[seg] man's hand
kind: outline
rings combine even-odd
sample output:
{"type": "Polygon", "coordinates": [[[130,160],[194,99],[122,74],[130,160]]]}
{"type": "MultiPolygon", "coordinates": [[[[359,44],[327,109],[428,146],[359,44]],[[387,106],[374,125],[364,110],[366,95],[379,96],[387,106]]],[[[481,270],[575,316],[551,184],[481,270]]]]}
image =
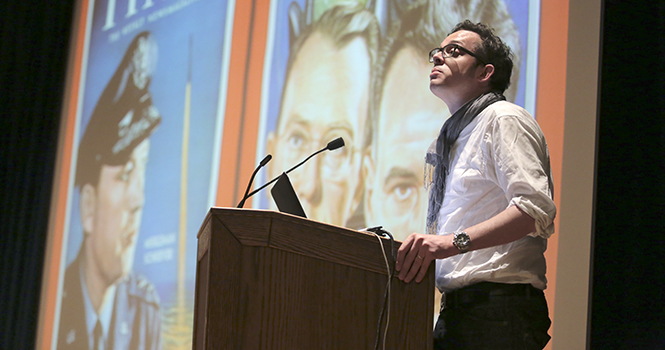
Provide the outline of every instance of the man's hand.
{"type": "MultiPolygon", "coordinates": [[[[436,259],[443,259],[461,253],[452,243],[453,234],[439,235],[413,233],[404,241],[399,250],[397,257],[396,270],[400,272],[398,276],[400,280],[408,283],[415,277],[416,282],[422,281],[431,262],[436,259]]],[[[509,208],[489,219],[464,230],[471,238],[471,250],[481,249],[513,242],[536,230],[535,220],[516,206],[510,206],[509,208]]]]}
{"type": "Polygon", "coordinates": [[[456,249],[452,244],[452,235],[441,236],[437,235],[423,234],[413,233],[405,240],[399,249],[397,256],[396,270],[399,271],[398,279],[408,283],[415,277],[415,281],[419,283],[425,276],[428,268],[431,262],[436,259],[442,259],[454,255],[456,249]]]}

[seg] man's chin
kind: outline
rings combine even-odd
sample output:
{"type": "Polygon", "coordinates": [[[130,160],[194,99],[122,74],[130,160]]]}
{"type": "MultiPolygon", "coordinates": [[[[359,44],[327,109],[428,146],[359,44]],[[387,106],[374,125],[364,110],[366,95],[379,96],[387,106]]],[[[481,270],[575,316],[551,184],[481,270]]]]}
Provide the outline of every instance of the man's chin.
{"type": "Polygon", "coordinates": [[[332,219],[327,211],[321,211],[306,205],[303,205],[303,208],[308,218],[313,220],[330,224],[334,224],[332,221],[332,219]]]}
{"type": "Polygon", "coordinates": [[[132,270],[129,268],[123,267],[120,271],[112,274],[108,280],[110,285],[111,284],[115,284],[123,280],[129,276],[132,270]]]}
{"type": "Polygon", "coordinates": [[[430,80],[430,91],[432,92],[436,92],[434,91],[442,89],[442,87],[443,83],[441,79],[436,79],[436,78],[430,80]]]}
{"type": "Polygon", "coordinates": [[[333,225],[338,226],[342,226],[342,228],[345,224],[344,220],[345,219],[339,216],[331,216],[329,211],[325,211],[327,212],[321,212],[317,214],[314,215],[316,216],[314,220],[327,223],[333,225]]]}

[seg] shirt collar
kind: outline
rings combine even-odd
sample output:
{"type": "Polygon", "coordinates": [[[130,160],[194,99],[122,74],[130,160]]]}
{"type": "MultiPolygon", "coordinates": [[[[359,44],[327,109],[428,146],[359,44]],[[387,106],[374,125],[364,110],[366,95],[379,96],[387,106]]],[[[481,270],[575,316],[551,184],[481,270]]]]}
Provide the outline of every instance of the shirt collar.
{"type": "Polygon", "coordinates": [[[103,305],[99,315],[98,315],[93,306],[88,293],[83,266],[82,264],[79,269],[83,296],[85,308],[86,322],[86,328],[91,349],[93,346],[94,338],[93,334],[98,318],[101,324],[103,332],[103,338],[106,339],[108,335],[111,321],[117,288],[116,284],[112,284],[109,288],[109,300],[106,300],[103,305]]]}

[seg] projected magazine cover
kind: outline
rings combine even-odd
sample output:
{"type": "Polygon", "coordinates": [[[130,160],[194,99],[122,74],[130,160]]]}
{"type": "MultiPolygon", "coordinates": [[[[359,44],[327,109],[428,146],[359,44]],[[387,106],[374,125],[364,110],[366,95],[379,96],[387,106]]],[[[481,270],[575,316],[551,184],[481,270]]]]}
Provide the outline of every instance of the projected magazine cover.
{"type": "Polygon", "coordinates": [[[63,243],[63,260],[53,325],[52,346],[58,349],[171,349],[191,347],[196,255],[196,234],[202,219],[215,199],[221,129],[223,121],[228,34],[227,17],[232,8],[225,0],[162,1],[108,1],[87,2],[86,34],[79,85],[75,140],[63,243]]]}
{"type": "MultiPolygon", "coordinates": [[[[482,21],[493,27],[513,50],[515,67],[506,97],[534,114],[539,11],[539,1],[515,0],[489,0],[480,2],[463,0],[363,1],[276,0],[271,3],[270,22],[264,67],[261,122],[256,158],[257,162],[267,154],[274,155],[263,176],[266,181],[277,176],[338,137],[343,137],[346,146],[336,151],[322,153],[288,175],[309,219],[341,226],[359,228],[381,225],[401,241],[411,232],[424,232],[427,197],[423,182],[423,168],[425,152],[450,113],[446,105],[429,91],[429,76],[432,65],[428,61],[428,52],[439,45],[456,24],[466,19],[476,22],[482,21]]],[[[254,207],[276,209],[268,190],[254,203],[254,207]]]]}

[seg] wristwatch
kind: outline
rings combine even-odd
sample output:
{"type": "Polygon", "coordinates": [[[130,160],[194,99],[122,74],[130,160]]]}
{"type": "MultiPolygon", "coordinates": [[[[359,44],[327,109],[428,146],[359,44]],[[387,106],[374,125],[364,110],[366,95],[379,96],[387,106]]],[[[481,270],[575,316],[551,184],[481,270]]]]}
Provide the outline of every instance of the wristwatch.
{"type": "Polygon", "coordinates": [[[453,235],[453,244],[456,248],[460,250],[461,253],[465,253],[469,250],[471,241],[469,236],[466,232],[462,231],[456,231],[453,235]]]}

